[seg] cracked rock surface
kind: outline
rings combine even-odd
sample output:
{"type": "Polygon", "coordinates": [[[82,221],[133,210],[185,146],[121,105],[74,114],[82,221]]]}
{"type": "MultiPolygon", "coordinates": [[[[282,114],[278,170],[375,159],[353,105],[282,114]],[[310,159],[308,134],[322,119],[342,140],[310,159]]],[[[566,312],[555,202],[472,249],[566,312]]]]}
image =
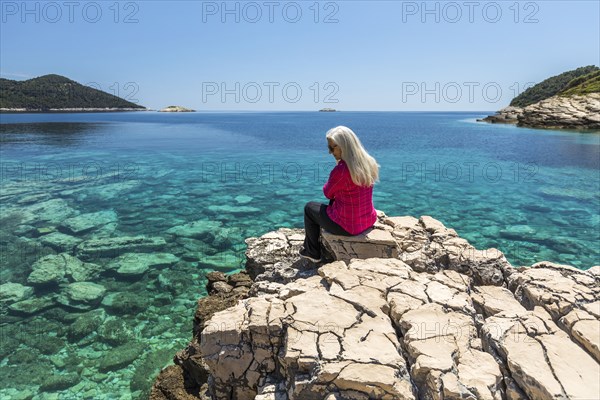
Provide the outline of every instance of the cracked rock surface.
{"type": "Polygon", "coordinates": [[[292,400],[297,399],[600,399],[600,266],[584,271],[568,266],[542,261],[530,267],[513,268],[498,249],[478,250],[432,217],[387,217],[381,211],[375,227],[361,235],[349,238],[323,233],[322,239],[327,259],[318,265],[298,257],[297,251],[304,238],[303,230],[286,228],[247,240],[248,274],[253,281],[247,295],[236,299],[236,303],[211,314],[197,331],[194,361],[204,368],[207,378],[206,395],[214,399],[292,400]]]}

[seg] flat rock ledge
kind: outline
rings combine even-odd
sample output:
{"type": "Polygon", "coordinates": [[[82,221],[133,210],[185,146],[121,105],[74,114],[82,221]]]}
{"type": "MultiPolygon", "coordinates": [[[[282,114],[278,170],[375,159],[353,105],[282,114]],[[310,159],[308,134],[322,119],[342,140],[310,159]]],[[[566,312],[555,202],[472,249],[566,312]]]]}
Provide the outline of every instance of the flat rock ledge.
{"type": "Polygon", "coordinates": [[[381,211],[375,227],[356,237],[342,237],[323,232],[322,238],[326,261],[317,265],[296,255],[304,239],[303,230],[283,228],[260,237],[247,239],[247,273],[229,275],[209,273],[209,296],[199,301],[193,338],[189,346],[175,357],[175,364],[163,370],[153,388],[151,399],[328,399],[599,399],[600,391],[600,265],[586,271],[544,261],[528,267],[513,267],[497,249],[478,250],[432,217],[388,217],[381,211]],[[166,389],[165,382],[175,382],[176,386],[166,389]]]}

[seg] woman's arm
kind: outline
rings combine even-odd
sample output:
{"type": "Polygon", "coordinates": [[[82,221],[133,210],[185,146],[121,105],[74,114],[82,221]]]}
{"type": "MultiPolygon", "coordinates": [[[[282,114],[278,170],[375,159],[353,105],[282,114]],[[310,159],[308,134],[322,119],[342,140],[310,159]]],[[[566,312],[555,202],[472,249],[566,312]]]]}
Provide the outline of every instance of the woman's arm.
{"type": "Polygon", "coordinates": [[[329,199],[333,199],[336,192],[340,190],[345,184],[345,179],[344,172],[339,164],[331,171],[329,179],[323,187],[323,191],[325,196],[329,199]]]}

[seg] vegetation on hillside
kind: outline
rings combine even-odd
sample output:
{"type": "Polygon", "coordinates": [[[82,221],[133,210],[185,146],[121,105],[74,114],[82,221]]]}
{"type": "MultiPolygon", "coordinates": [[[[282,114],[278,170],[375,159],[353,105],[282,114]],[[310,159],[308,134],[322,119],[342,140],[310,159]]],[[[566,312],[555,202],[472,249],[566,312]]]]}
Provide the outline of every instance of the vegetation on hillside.
{"type": "Polygon", "coordinates": [[[60,75],[51,74],[23,81],[18,81],[0,78],[0,108],[13,109],[41,110],[75,108],[131,108],[144,109],[146,108],[113,95],[78,83],[60,75]]]}
{"type": "MultiPolygon", "coordinates": [[[[600,71],[600,68],[594,65],[583,67],[581,67],[574,70],[565,72],[559,75],[551,77],[541,82],[526,90],[511,101],[510,106],[523,107],[536,103],[540,101],[558,94],[564,90],[575,80],[594,73],[600,71]]],[[[573,89],[584,82],[583,81],[572,87],[573,89]]]]}
{"type": "Polygon", "coordinates": [[[600,70],[596,71],[574,79],[558,94],[564,96],[583,95],[591,93],[600,93],[600,70]]]}

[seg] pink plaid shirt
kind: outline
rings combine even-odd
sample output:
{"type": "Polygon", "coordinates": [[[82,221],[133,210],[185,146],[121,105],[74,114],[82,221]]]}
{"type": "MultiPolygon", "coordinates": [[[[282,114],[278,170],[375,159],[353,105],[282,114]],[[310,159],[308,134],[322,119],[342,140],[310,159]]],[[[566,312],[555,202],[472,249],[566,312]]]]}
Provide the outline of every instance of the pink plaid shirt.
{"type": "Polygon", "coordinates": [[[350,172],[344,160],[340,160],[330,173],[329,179],[323,187],[324,195],[329,199],[334,199],[333,204],[327,207],[326,212],[331,219],[352,235],[356,235],[373,226],[377,219],[377,214],[372,201],[372,196],[373,186],[367,187],[356,185],[351,178],[350,172]]]}

